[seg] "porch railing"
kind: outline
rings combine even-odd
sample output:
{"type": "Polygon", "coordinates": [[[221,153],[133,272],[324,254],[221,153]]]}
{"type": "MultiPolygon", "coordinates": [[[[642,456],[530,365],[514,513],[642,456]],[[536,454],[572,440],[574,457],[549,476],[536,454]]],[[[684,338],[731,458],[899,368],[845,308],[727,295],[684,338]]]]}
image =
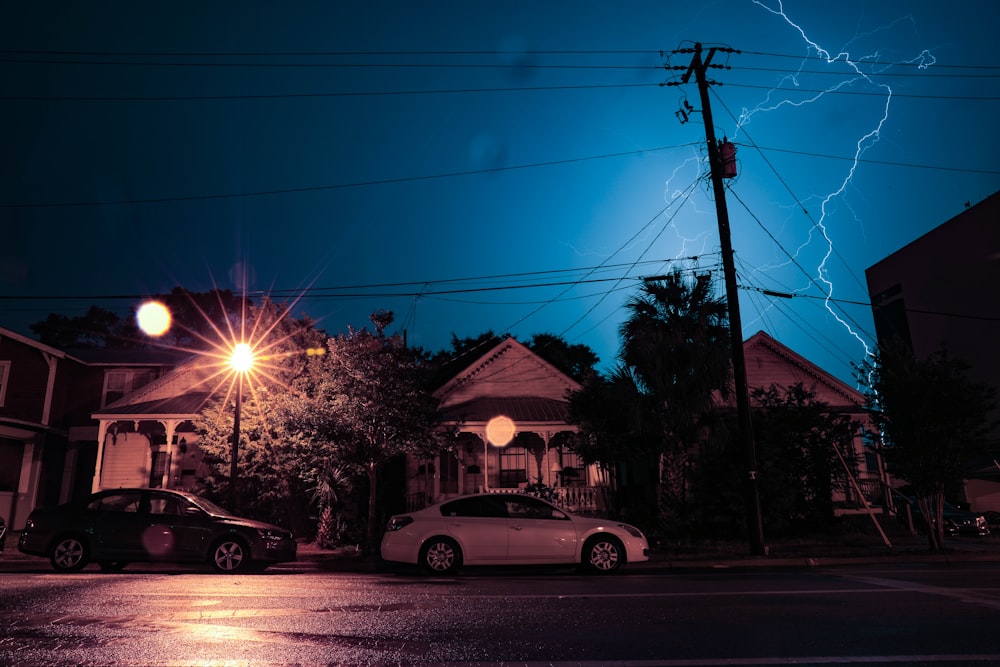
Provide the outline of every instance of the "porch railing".
{"type": "MultiPolygon", "coordinates": [[[[603,486],[593,487],[577,487],[558,487],[554,488],[556,496],[555,503],[574,513],[591,514],[597,514],[605,512],[608,506],[608,488],[603,486]]],[[[407,495],[407,512],[420,510],[432,503],[427,493],[420,492],[407,495]]],[[[507,493],[524,491],[519,488],[490,488],[483,491],[487,493],[507,493]]]]}

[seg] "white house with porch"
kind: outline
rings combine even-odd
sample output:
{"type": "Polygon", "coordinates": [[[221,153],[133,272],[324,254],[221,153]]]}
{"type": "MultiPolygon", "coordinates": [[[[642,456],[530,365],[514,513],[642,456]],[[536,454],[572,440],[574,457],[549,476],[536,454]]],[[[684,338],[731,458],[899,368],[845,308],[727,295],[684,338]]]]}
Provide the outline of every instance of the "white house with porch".
{"type": "Polygon", "coordinates": [[[579,384],[513,338],[506,338],[435,392],[445,424],[457,430],[456,447],[430,461],[408,460],[407,465],[408,506],[412,509],[462,494],[517,489],[539,481],[556,489],[561,504],[578,511],[603,510],[608,480],[597,466],[584,466],[571,446],[578,429],[567,422],[568,393],[580,389],[579,384]]]}

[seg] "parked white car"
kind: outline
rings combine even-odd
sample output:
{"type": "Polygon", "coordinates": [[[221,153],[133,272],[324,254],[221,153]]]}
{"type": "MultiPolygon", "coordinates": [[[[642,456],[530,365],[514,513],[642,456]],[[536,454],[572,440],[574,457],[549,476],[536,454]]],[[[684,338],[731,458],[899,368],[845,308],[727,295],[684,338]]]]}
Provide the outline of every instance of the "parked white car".
{"type": "Polygon", "coordinates": [[[417,565],[434,574],[453,574],[463,565],[536,564],[579,564],[597,573],[610,573],[629,562],[648,561],[648,540],[638,528],[618,521],[578,516],[536,497],[515,493],[465,495],[418,511],[390,517],[381,544],[381,555],[385,561],[417,565]]]}

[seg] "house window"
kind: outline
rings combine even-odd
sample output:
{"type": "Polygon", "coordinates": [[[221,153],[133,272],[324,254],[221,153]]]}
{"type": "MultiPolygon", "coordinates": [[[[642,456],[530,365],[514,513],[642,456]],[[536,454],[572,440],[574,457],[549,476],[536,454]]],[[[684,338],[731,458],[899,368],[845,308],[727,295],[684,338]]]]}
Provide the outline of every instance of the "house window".
{"type": "Polygon", "coordinates": [[[8,384],[9,372],[11,364],[11,361],[0,361],[0,408],[5,404],[5,397],[8,384]]]}
{"type": "Polygon", "coordinates": [[[526,450],[522,447],[507,447],[500,450],[500,459],[499,486],[502,488],[514,488],[527,481],[527,455],[526,450]]]}
{"type": "Polygon", "coordinates": [[[119,369],[106,371],[102,405],[103,407],[117,400],[156,379],[156,371],[149,369],[133,369],[123,370],[119,369]]]}

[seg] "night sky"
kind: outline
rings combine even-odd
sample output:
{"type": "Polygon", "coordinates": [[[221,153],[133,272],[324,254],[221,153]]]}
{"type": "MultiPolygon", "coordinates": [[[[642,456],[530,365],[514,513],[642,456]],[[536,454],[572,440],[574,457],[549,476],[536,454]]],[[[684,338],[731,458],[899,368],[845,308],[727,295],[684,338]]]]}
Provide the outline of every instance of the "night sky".
{"type": "Polygon", "coordinates": [[[709,271],[723,292],[714,201],[706,178],[705,135],[697,86],[660,86],[678,80],[691,55],[671,52],[701,42],[742,52],[715,55],[711,103],[716,133],[737,143],[739,175],[726,183],[745,337],[762,330],[849,383],[874,334],[863,270],[1000,188],[1000,56],[994,47],[1000,7],[994,0],[910,1],[531,2],[463,2],[6,3],[0,14],[0,326],[22,332],[52,311],[79,316],[91,303],[124,312],[146,293],[240,287],[245,268],[249,292],[299,300],[292,314],[308,314],[330,333],[367,325],[371,311],[393,310],[410,343],[435,351],[489,329],[523,338],[545,331],[594,348],[606,369],[616,360],[624,301],[649,277],[677,269],[709,271]],[[696,110],[682,123],[685,100],[696,110]]]}

